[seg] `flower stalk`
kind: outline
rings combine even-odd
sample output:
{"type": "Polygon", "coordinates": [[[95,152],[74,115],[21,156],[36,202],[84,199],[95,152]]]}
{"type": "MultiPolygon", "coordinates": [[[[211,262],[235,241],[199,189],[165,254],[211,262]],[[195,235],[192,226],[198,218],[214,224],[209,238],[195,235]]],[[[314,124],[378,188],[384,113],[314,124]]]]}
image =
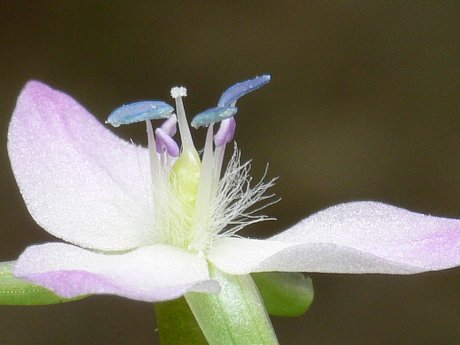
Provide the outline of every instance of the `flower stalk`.
{"type": "Polygon", "coordinates": [[[219,270],[209,263],[210,276],[221,284],[221,291],[217,294],[211,294],[191,292],[185,295],[186,300],[189,305],[209,344],[214,345],[224,344],[229,345],[276,345],[278,342],[262,300],[255,284],[250,275],[230,275],[219,270]]]}

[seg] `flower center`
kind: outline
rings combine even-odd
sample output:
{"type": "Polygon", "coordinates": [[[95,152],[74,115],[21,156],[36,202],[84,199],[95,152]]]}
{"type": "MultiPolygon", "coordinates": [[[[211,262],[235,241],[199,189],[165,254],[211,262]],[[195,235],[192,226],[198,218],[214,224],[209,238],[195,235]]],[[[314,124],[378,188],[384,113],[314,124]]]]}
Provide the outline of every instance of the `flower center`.
{"type": "Polygon", "coordinates": [[[150,190],[153,210],[155,242],[165,243],[202,253],[208,250],[216,236],[230,236],[248,224],[269,219],[264,216],[258,216],[253,213],[262,208],[248,211],[256,202],[271,197],[265,195],[266,190],[273,185],[274,179],[266,183],[262,181],[251,188],[250,167],[249,163],[240,164],[240,155],[236,147],[222,179],[220,177],[226,145],[233,140],[236,124],[234,117],[237,111],[236,102],[243,95],[268,83],[270,76],[263,76],[234,85],[222,94],[217,107],[205,111],[195,116],[191,123],[193,127],[208,126],[206,140],[201,160],[194,145],[182,100],[187,94],[185,87],[175,87],[171,89],[171,95],[175,101],[177,115],[173,114],[174,109],[166,103],[159,101],[145,101],[133,103],[116,109],[109,117],[107,122],[115,126],[142,121],[146,122],[151,175],[150,190]],[[161,126],[154,130],[150,120],[166,119],[161,126]],[[178,124],[181,141],[181,149],[173,138],[178,124]],[[214,126],[215,122],[221,122],[218,131],[214,136],[214,126]]]}

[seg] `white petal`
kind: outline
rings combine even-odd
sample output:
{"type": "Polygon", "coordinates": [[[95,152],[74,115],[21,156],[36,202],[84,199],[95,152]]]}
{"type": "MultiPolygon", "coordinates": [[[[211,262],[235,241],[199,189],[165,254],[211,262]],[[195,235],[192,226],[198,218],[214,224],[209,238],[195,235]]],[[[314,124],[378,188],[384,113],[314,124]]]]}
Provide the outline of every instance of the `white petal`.
{"type": "Polygon", "coordinates": [[[96,253],[71,245],[60,243],[50,243],[28,247],[19,258],[16,264],[14,272],[16,276],[46,287],[60,295],[68,298],[86,294],[113,294],[133,299],[147,301],[161,301],[177,298],[189,291],[218,292],[219,288],[218,284],[209,278],[208,267],[205,259],[191,253],[172,246],[160,245],[140,248],[124,254],[104,254],[96,253]]]}
{"type": "Polygon", "coordinates": [[[8,150],[14,174],[29,211],[37,223],[50,233],[67,241],[84,247],[108,250],[122,250],[132,248],[152,242],[153,217],[149,203],[149,180],[148,155],[146,150],[119,139],[100,123],[80,105],[68,95],[52,89],[41,83],[32,81],[28,83],[20,94],[9,128],[8,137],[8,150]]]}
{"type": "Polygon", "coordinates": [[[214,243],[209,259],[220,269],[229,273],[240,274],[262,271],[297,271],[351,273],[378,273],[401,274],[412,273],[450,268],[460,265],[460,220],[433,217],[415,213],[395,207],[375,202],[357,202],[334,206],[315,214],[282,233],[264,241],[229,238],[218,240],[214,243]]]}

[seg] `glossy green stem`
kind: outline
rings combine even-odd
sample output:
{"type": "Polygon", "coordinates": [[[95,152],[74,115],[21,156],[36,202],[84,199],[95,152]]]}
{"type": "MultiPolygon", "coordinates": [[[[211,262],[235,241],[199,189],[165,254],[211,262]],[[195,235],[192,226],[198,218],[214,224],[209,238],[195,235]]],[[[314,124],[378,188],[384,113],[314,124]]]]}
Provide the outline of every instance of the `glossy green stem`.
{"type": "Polygon", "coordinates": [[[210,276],[221,284],[221,292],[217,294],[195,293],[186,293],[185,298],[210,345],[278,345],[277,339],[262,300],[255,284],[250,275],[235,276],[222,272],[210,265],[210,276]]]}

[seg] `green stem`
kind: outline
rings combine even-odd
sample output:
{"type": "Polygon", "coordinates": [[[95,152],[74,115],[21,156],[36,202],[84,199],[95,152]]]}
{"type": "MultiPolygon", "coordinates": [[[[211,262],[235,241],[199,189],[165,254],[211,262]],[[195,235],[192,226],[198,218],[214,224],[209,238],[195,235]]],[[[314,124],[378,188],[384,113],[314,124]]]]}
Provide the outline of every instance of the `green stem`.
{"type": "Polygon", "coordinates": [[[250,275],[234,276],[220,271],[210,264],[209,266],[211,277],[219,282],[222,290],[219,294],[193,293],[186,293],[185,298],[210,345],[277,345],[278,342],[269,318],[256,286],[250,275]]]}

